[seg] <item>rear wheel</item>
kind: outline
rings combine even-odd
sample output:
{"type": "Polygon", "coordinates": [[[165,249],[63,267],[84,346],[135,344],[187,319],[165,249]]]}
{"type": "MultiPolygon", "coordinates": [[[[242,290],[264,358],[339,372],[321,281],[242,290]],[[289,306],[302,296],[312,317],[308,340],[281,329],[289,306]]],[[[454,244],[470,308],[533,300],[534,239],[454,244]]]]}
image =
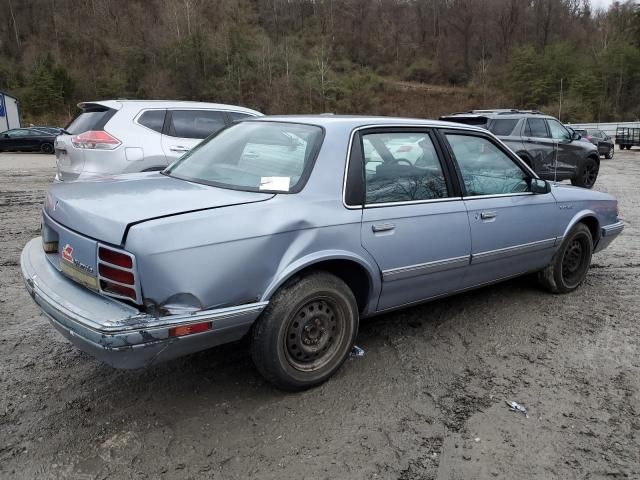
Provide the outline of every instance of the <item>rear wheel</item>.
{"type": "Polygon", "coordinates": [[[46,154],[50,154],[53,153],[54,149],[53,145],[49,143],[43,143],[41,146],[41,151],[46,154]]]}
{"type": "Polygon", "coordinates": [[[584,223],[578,223],[568,234],[546,268],[538,273],[538,279],[541,285],[552,293],[567,293],[576,289],[584,280],[589,268],[593,251],[593,241],[590,230],[584,223]]]}
{"type": "Polygon", "coordinates": [[[577,177],[571,180],[573,185],[588,189],[592,188],[596,181],[598,175],[599,167],[598,163],[592,158],[587,158],[584,162],[578,173],[577,177]]]}
{"type": "Polygon", "coordinates": [[[321,384],[337,371],[348,356],[356,337],[359,321],[357,303],[351,290],[340,278],[325,272],[316,272],[291,280],[275,294],[255,326],[252,337],[251,353],[256,367],[265,378],[279,388],[290,391],[303,390],[321,384]]]}

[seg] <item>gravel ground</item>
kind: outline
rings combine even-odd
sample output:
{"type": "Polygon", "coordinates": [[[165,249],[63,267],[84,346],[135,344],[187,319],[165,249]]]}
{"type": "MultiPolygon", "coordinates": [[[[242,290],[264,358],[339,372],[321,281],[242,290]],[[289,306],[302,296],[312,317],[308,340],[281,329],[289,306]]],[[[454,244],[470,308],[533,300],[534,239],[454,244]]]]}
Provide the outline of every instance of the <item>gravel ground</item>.
{"type": "Polygon", "coordinates": [[[363,322],[357,343],[367,351],[364,358],[351,358],[329,383],[302,394],[282,394],[265,383],[253,368],[245,345],[229,345],[140,371],[116,371],[76,350],[53,330],[24,290],[18,264],[22,245],[38,234],[40,206],[46,186],[54,176],[53,156],[0,155],[0,321],[0,478],[200,478],[419,479],[640,478],[640,189],[640,151],[618,152],[614,161],[603,160],[597,188],[617,195],[627,229],[609,249],[595,256],[585,284],[571,295],[553,296],[541,291],[526,277],[363,322]],[[516,400],[529,408],[529,417],[510,412],[504,400],[516,400]]]}

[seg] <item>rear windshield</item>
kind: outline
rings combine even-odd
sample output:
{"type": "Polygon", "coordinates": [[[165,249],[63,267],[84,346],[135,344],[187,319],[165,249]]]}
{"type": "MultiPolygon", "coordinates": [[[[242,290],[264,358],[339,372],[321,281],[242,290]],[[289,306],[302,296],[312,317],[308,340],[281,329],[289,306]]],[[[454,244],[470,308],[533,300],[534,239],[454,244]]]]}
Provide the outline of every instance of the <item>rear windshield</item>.
{"type": "Polygon", "coordinates": [[[287,193],[295,193],[301,189],[309,173],[323,138],[323,130],[318,126],[292,123],[251,121],[238,123],[207,139],[165,170],[165,174],[182,179],[227,188],[250,191],[261,191],[287,193]]]}
{"type": "Polygon", "coordinates": [[[511,135],[515,127],[518,122],[518,119],[495,119],[490,123],[489,130],[494,134],[500,136],[507,136],[511,135]]]}
{"type": "Polygon", "coordinates": [[[74,118],[65,128],[68,133],[76,135],[93,130],[102,130],[107,122],[115,112],[115,110],[105,107],[96,106],[85,109],[74,118]]]}

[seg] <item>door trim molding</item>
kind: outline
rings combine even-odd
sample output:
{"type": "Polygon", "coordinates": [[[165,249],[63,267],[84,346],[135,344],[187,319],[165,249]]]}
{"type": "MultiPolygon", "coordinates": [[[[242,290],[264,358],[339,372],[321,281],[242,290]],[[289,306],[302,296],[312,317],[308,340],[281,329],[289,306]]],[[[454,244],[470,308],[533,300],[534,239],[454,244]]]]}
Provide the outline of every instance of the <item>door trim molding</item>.
{"type": "Polygon", "coordinates": [[[529,253],[553,247],[556,243],[557,237],[546,239],[507,247],[478,253],[471,255],[471,264],[477,264],[506,258],[517,255],[529,253]]]}
{"type": "Polygon", "coordinates": [[[444,271],[468,266],[470,262],[471,256],[466,254],[465,256],[456,257],[397,268],[385,270],[382,273],[383,281],[388,282],[444,271]]]}

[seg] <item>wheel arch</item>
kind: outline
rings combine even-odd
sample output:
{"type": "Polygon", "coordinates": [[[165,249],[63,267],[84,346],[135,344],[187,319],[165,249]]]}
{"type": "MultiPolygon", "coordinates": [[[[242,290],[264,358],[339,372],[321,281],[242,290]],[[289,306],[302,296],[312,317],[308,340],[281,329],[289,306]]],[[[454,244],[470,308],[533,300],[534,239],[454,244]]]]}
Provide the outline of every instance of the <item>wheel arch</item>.
{"type": "Polygon", "coordinates": [[[568,225],[563,234],[563,239],[567,235],[572,228],[579,223],[585,224],[592,234],[592,237],[594,248],[600,238],[600,223],[595,212],[591,210],[583,210],[574,216],[568,225]]]}
{"type": "Polygon", "coordinates": [[[326,271],[340,278],[347,284],[354,294],[361,314],[366,314],[374,311],[381,287],[381,278],[377,266],[354,254],[347,252],[333,252],[319,252],[302,258],[293,263],[277,275],[268,287],[262,297],[261,301],[268,301],[282,285],[296,276],[315,271],[326,271]]]}

